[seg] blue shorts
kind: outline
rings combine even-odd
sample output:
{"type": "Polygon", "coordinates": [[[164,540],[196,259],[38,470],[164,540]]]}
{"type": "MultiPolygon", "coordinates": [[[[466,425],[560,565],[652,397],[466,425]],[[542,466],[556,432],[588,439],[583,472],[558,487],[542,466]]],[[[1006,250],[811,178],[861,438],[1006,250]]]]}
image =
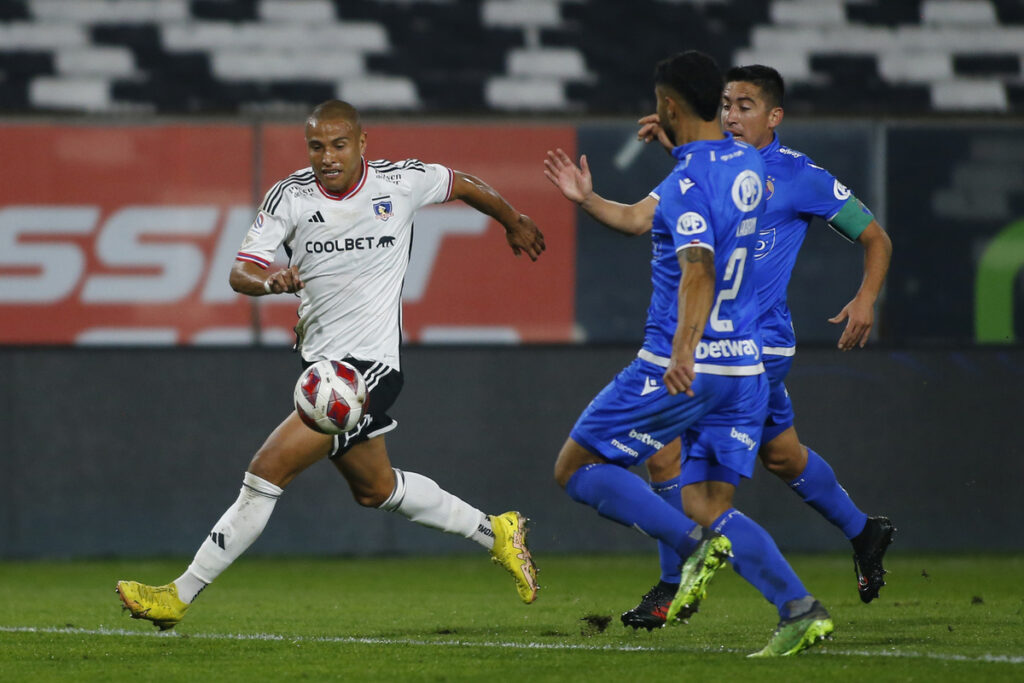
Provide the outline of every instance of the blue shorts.
{"type": "Polygon", "coordinates": [[[769,383],[769,394],[767,412],[762,437],[762,442],[766,443],[772,440],[794,424],[795,417],[793,406],[784,382],[794,360],[793,356],[762,355],[769,383]]]}
{"type": "Polygon", "coordinates": [[[640,464],[669,442],[693,429],[707,434],[705,440],[718,463],[743,476],[750,477],[760,441],[767,403],[768,381],[764,374],[737,377],[698,373],[693,386],[695,396],[670,395],[662,382],[663,368],[638,358],[616,376],[591,402],[574,425],[570,435],[572,439],[592,452],[624,467],[640,464]]]}

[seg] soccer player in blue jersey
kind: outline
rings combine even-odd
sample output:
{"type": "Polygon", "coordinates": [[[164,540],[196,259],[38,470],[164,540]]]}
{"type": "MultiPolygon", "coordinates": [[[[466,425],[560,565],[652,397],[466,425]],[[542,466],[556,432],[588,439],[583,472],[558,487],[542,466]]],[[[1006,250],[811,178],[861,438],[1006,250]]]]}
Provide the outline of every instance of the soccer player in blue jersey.
{"type": "MultiPolygon", "coordinates": [[[[790,275],[812,217],[821,217],[842,236],[864,248],[864,276],[855,297],[829,322],[847,323],[837,345],[845,351],[866,345],[874,320],[874,305],[883,284],[891,257],[891,241],[882,227],[858,199],[830,173],[799,152],[782,145],[774,131],[783,119],[784,81],[775,69],[762,65],[734,67],[727,72],[721,116],[723,129],[760,149],[767,167],[767,207],[755,256],[758,266],[755,277],[764,307],[760,322],[766,371],[771,385],[768,415],[759,455],[765,467],[789,485],[802,499],[843,532],[852,545],[859,597],[868,604],[885,584],[882,560],[895,531],[887,517],[868,517],[855,504],[826,461],[800,441],[794,426],[794,410],[784,382],[793,361],[797,341],[786,299],[790,275]]],[[[651,629],[662,624],[677,582],[679,559],[672,548],[659,543],[662,576],[636,607],[622,614],[623,624],[651,629]]],[[[652,487],[676,506],[680,505],[678,444],[672,444],[647,462],[652,487]]],[[[640,139],[658,138],[670,150],[672,143],[659,133],[653,115],[641,120],[640,139]]]]}
{"type": "Polygon", "coordinates": [[[562,151],[549,153],[544,174],[596,219],[626,232],[652,234],[652,292],[643,345],[636,359],[596,396],[575,424],[554,466],[556,480],[575,501],[595,507],[599,514],[653,536],[684,558],[680,584],[669,611],[670,618],[686,619],[696,612],[715,571],[732,555],[734,569],[779,609],[780,625],[765,648],[756,654],[766,656],[797,653],[832,632],[834,626],[825,608],[809,594],[766,531],[731,505],[739,479],[751,476],[767,408],[768,386],[761,357],[760,306],[752,274],[765,193],[763,160],[753,147],[721,132],[717,120],[723,80],[712,58],[691,50],[657,64],[655,78],[659,124],[674,146],[675,168],[643,205],[628,206],[605,200],[564,170],[574,165],[562,151]],[[653,492],[645,481],[628,470],[681,436],[688,443],[681,481],[686,514],[653,492]]]}
{"type": "MultiPolygon", "coordinates": [[[[775,130],[783,118],[784,82],[776,70],[764,65],[736,67],[727,72],[721,117],[724,130],[760,149],[767,168],[766,212],[759,229],[755,276],[764,308],[761,318],[764,360],[771,387],[768,416],[759,453],[762,463],[852,540],[859,595],[865,603],[875,598],[884,583],[883,555],[892,539],[893,527],[887,517],[868,517],[857,508],[826,461],[800,442],[795,429],[793,408],[784,384],[795,353],[795,334],[785,297],[790,275],[811,218],[819,215],[847,239],[858,242],[864,248],[864,276],[858,293],[830,322],[848,322],[837,344],[843,351],[865,346],[873,323],[874,305],[883,283],[891,256],[891,241],[876,220],[840,182],[801,153],[780,145],[775,130]]],[[[624,625],[651,629],[662,625],[679,580],[679,558],[671,547],[659,543],[662,575],[659,583],[644,595],[639,605],[621,615],[624,625]]],[[[674,441],[647,462],[652,488],[676,507],[680,507],[679,443],[674,441]]],[[[662,134],[655,114],[641,119],[640,139],[658,139],[670,150],[671,142],[662,134]]],[[[586,169],[572,167],[565,170],[583,175],[586,169]]]]}

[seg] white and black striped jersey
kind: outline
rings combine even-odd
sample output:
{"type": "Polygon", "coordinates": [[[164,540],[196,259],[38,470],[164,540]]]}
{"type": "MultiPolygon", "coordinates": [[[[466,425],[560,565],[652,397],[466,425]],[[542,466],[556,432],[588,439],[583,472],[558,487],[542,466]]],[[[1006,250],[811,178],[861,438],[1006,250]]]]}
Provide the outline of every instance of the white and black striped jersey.
{"type": "Polygon", "coordinates": [[[452,192],[453,172],[446,167],[414,160],[365,162],[361,181],[344,195],[331,194],[317,181],[311,168],[299,170],[273,186],[267,193],[256,218],[242,244],[237,259],[269,267],[279,246],[284,245],[290,264],[296,266],[305,287],[301,292],[296,329],[302,358],[308,361],[353,357],[382,362],[400,371],[401,291],[410,256],[414,214],[421,206],[448,201],[452,192]]]}

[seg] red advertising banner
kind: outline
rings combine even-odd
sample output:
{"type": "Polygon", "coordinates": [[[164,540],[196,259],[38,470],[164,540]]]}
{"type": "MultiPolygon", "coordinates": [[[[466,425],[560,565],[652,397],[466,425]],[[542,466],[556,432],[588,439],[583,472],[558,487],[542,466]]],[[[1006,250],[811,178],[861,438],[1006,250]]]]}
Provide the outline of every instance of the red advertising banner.
{"type": "MultiPolygon", "coordinates": [[[[302,125],[196,125],[110,126],[42,125],[0,125],[0,147],[6,155],[0,188],[0,344],[81,344],[158,345],[288,343],[298,300],[287,296],[248,299],[229,290],[228,272],[263,194],[273,183],[306,164],[302,125]]],[[[405,286],[405,339],[426,342],[571,341],[574,324],[575,212],[541,174],[544,151],[557,146],[575,154],[575,131],[570,127],[398,125],[368,126],[368,159],[419,158],[479,176],[534,219],[546,235],[548,250],[538,263],[512,256],[500,225],[458,202],[424,208],[417,217],[414,251],[405,286]]]]}

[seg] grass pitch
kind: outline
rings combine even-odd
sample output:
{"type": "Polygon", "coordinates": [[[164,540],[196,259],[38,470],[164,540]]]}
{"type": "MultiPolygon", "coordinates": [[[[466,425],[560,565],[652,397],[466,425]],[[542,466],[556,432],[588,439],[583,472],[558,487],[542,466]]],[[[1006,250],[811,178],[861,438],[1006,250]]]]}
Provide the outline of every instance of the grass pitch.
{"type": "Polygon", "coordinates": [[[891,556],[889,583],[877,600],[865,606],[857,598],[851,560],[845,556],[794,556],[791,560],[805,583],[833,613],[836,638],[796,658],[750,661],[743,656],[764,646],[776,622],[775,610],[732,571],[721,572],[711,584],[707,601],[689,624],[650,632],[624,629],[618,619],[657,578],[654,556],[540,556],[542,593],[533,606],[519,603],[510,578],[481,554],[449,558],[323,559],[243,558],[198,598],[183,624],[165,634],[122,613],[113,586],[120,577],[163,584],[179,574],[187,560],[136,561],[0,562],[0,679],[7,681],[177,680],[526,681],[798,680],[905,681],[1024,681],[1024,556],[891,556]]]}

